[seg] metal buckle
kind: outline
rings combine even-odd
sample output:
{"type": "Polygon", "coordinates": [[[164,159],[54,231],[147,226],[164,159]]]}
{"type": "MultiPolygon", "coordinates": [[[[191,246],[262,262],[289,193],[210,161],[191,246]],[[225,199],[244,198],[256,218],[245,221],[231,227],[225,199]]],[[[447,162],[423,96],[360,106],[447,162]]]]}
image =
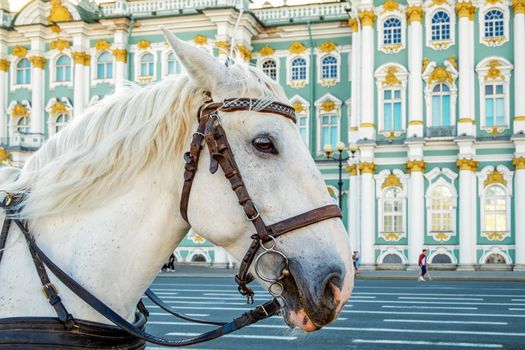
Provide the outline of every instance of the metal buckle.
{"type": "Polygon", "coordinates": [[[50,296],[47,291],[50,290],[55,294],[58,294],[58,291],[54,284],[50,283],[48,283],[42,286],[42,291],[45,297],[48,299],[50,298],[50,296]]]}
{"type": "Polygon", "coordinates": [[[247,217],[249,221],[253,221],[257,219],[258,217],[259,219],[260,214],[256,206],[254,205],[256,204],[252,204],[255,211],[256,211],[256,215],[252,217],[250,217],[250,216],[246,214],[246,218],[247,217]]]}
{"type": "Polygon", "coordinates": [[[2,203],[2,206],[7,207],[13,202],[13,194],[12,196],[9,192],[2,190],[0,190],[0,193],[5,193],[5,196],[2,203]]]}
{"type": "Polygon", "coordinates": [[[269,315],[267,311],[263,305],[259,305],[255,308],[257,309],[261,309],[266,316],[267,317],[269,317],[269,315]]]}

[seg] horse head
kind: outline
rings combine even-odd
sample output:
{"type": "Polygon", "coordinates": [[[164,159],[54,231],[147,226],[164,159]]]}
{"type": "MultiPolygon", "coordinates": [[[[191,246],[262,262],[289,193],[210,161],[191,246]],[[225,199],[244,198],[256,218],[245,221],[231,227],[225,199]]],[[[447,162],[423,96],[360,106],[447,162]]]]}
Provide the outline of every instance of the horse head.
{"type": "MultiPolygon", "coordinates": [[[[302,139],[296,125],[289,119],[273,113],[263,113],[254,106],[253,110],[224,113],[218,110],[218,118],[225,133],[246,188],[257,207],[260,216],[269,224],[333,203],[316,165],[302,139]]],[[[283,277],[278,288],[282,288],[286,322],[291,326],[296,326],[306,331],[316,330],[335,320],[350,296],[353,285],[353,270],[348,236],[340,218],[331,218],[290,232],[275,239],[275,245],[282,254],[267,254],[249,268],[262,287],[273,289],[270,276],[283,277]]],[[[238,203],[238,199],[220,169],[216,172],[207,171],[212,161],[208,150],[203,150],[188,201],[187,218],[193,230],[215,244],[224,248],[240,262],[252,243],[254,228],[238,203]]],[[[209,93],[214,102],[240,97],[257,99],[261,103],[274,101],[289,103],[281,87],[261,71],[244,63],[237,63],[227,66],[203,50],[182,42],[169,32],[164,30],[169,43],[189,77],[191,83],[209,93]]],[[[261,245],[258,255],[266,248],[261,245]]],[[[188,135],[187,145],[192,140],[188,135]]]]}

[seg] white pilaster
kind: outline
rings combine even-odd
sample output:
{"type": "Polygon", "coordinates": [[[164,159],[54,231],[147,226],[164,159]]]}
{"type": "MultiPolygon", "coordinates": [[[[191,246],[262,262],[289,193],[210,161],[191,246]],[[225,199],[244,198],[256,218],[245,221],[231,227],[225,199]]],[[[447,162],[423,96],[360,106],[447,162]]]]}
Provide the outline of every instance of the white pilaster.
{"type": "Polygon", "coordinates": [[[45,58],[40,54],[40,51],[34,51],[30,58],[32,66],[31,77],[32,98],[31,125],[31,132],[34,133],[43,134],[44,130],[44,105],[45,107],[44,94],[45,84],[44,77],[44,72],[45,58]]]}
{"type": "Polygon", "coordinates": [[[352,19],[349,23],[352,29],[352,40],[351,63],[351,96],[352,100],[351,107],[350,130],[350,137],[349,139],[350,143],[355,143],[358,139],[358,128],[360,119],[359,110],[359,95],[360,85],[359,72],[360,62],[359,64],[360,56],[360,34],[357,19],[352,19]]]}
{"type": "Polygon", "coordinates": [[[476,232],[477,228],[476,221],[476,210],[477,206],[476,195],[476,183],[477,179],[475,175],[479,163],[469,158],[462,158],[457,161],[457,165],[459,169],[459,259],[459,263],[458,270],[473,270],[476,263],[476,232]]]}
{"type": "Polygon", "coordinates": [[[74,117],[79,116],[83,111],[85,107],[85,86],[84,82],[85,74],[84,64],[85,58],[85,53],[80,51],[73,53],[74,69],[74,101],[73,105],[74,109],[74,117]]]}
{"type": "Polygon", "coordinates": [[[4,41],[0,41],[0,143],[6,143],[7,133],[8,117],[6,112],[7,108],[7,96],[8,92],[7,87],[9,67],[10,63],[7,57],[7,46],[4,41]]]}
{"type": "Polygon", "coordinates": [[[360,63],[361,67],[361,85],[360,95],[361,105],[359,109],[361,121],[358,129],[360,139],[375,140],[376,128],[374,123],[375,119],[374,96],[375,87],[374,80],[374,49],[375,45],[374,38],[374,25],[376,17],[372,8],[359,11],[359,17],[361,21],[362,31],[361,35],[362,45],[361,59],[360,63]]]}
{"type": "Polygon", "coordinates": [[[457,2],[456,9],[458,16],[459,27],[458,32],[459,41],[458,45],[459,49],[459,117],[457,125],[458,127],[458,135],[474,136],[475,129],[474,97],[473,92],[475,87],[474,84],[474,55],[473,51],[474,45],[473,41],[474,33],[473,23],[475,8],[470,1],[457,2]]]}
{"type": "Polygon", "coordinates": [[[376,207],[375,184],[374,173],[376,166],[373,161],[374,159],[374,146],[360,146],[360,160],[359,169],[361,186],[360,199],[360,203],[361,207],[359,220],[360,224],[360,238],[361,242],[360,247],[361,261],[363,269],[369,268],[375,268],[375,249],[376,223],[376,207]]]}
{"type": "Polygon", "coordinates": [[[525,215],[521,214],[525,212],[525,156],[514,158],[513,162],[515,167],[515,179],[514,196],[515,228],[515,262],[514,271],[525,271],[525,215]]]}
{"type": "Polygon", "coordinates": [[[357,164],[353,164],[349,166],[348,165],[347,169],[349,173],[349,195],[347,196],[348,224],[349,236],[351,244],[351,248],[354,250],[359,250],[358,245],[358,204],[359,206],[358,191],[357,164]]]}
{"type": "Polygon", "coordinates": [[[517,134],[521,132],[525,132],[525,98],[523,98],[523,93],[525,90],[525,1],[515,1],[514,12],[514,97],[514,107],[515,111],[514,126],[514,133],[517,134]]]}
{"type": "Polygon", "coordinates": [[[422,29],[423,9],[420,3],[415,3],[407,9],[407,17],[409,25],[408,32],[408,62],[410,75],[409,76],[409,95],[408,114],[409,120],[407,132],[407,137],[423,137],[423,88],[422,77],[423,45],[422,29]]]}

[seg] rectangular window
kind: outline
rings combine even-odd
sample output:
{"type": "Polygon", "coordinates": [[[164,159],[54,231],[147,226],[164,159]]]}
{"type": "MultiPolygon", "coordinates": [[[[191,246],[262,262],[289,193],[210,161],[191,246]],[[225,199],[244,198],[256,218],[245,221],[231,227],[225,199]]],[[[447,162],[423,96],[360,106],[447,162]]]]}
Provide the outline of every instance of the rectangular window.
{"type": "Polygon", "coordinates": [[[502,84],[489,84],[485,86],[485,126],[505,126],[505,98],[503,86],[502,84]]]}
{"type": "Polygon", "coordinates": [[[384,91],[384,98],[383,102],[384,110],[384,131],[402,130],[402,110],[401,91],[396,89],[390,89],[384,91]]]}
{"type": "Polygon", "coordinates": [[[338,117],[335,115],[323,115],[321,118],[321,140],[319,148],[321,149],[327,144],[331,144],[335,148],[336,144],[338,140],[338,117]]]}

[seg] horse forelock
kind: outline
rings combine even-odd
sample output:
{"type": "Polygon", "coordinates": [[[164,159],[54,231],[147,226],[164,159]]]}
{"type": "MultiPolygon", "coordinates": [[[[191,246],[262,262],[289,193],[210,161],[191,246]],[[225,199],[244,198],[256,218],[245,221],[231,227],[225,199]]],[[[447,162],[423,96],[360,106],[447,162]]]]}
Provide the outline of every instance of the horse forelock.
{"type": "MultiPolygon", "coordinates": [[[[25,193],[20,216],[26,218],[37,218],[99,205],[101,197],[107,199],[123,190],[126,184],[135,179],[144,169],[152,167],[154,171],[170,171],[172,176],[181,180],[183,169],[175,167],[187,147],[185,143],[196,120],[195,111],[205,99],[205,90],[194,86],[186,75],[172,77],[145,87],[128,86],[121,91],[108,96],[88,109],[67,127],[51,138],[36,152],[30,157],[16,181],[0,184],[0,189],[13,193],[25,193]]],[[[217,95],[221,98],[234,96],[222,95],[222,90],[235,91],[243,97],[262,97],[262,102],[251,109],[256,110],[275,100],[286,101],[284,93],[277,83],[260,71],[244,63],[237,63],[229,67],[231,79],[218,86],[217,95]]]]}

